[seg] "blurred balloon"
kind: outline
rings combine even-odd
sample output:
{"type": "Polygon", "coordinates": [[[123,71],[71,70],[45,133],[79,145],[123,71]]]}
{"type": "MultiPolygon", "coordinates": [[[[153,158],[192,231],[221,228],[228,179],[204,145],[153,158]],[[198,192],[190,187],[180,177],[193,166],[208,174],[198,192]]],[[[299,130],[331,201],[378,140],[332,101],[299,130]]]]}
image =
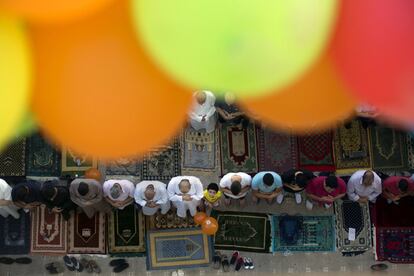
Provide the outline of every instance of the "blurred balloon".
{"type": "Polygon", "coordinates": [[[100,182],[102,177],[100,171],[95,168],[91,168],[86,171],[85,172],[84,178],[87,179],[94,179],[98,181],[99,182],[100,182]]]}
{"type": "Polygon", "coordinates": [[[365,0],[363,1],[342,1],[342,6],[338,29],[334,41],[334,56],[339,69],[349,83],[351,90],[359,100],[376,106],[382,115],[389,117],[392,121],[402,123],[408,126],[414,127],[414,15],[414,0],[397,0],[393,1],[383,0],[365,0]]]}
{"type": "Polygon", "coordinates": [[[26,113],[21,121],[19,126],[17,127],[16,136],[20,137],[24,137],[28,136],[34,132],[36,130],[37,126],[32,114],[30,112],[26,112],[26,113]]]}
{"type": "Polygon", "coordinates": [[[297,82],[282,90],[278,93],[256,99],[245,100],[241,102],[242,107],[249,113],[256,117],[264,123],[276,128],[297,133],[304,133],[310,131],[317,131],[332,127],[339,122],[344,120],[353,115],[356,103],[350,95],[336,72],[334,67],[328,56],[325,56],[305,75],[297,82]]]}
{"type": "Polygon", "coordinates": [[[36,26],[31,29],[33,45],[36,60],[37,80],[34,87],[33,108],[39,123],[47,134],[58,142],[77,152],[106,160],[142,154],[152,147],[165,143],[184,125],[192,99],[192,93],[181,88],[164,76],[149,60],[136,40],[129,19],[128,2],[124,0],[117,0],[114,4],[92,17],[66,25],[56,26],[36,26]]]}
{"type": "Polygon", "coordinates": [[[133,0],[133,12],[136,29],[149,52],[165,70],[180,82],[197,89],[201,87],[215,91],[232,91],[238,96],[250,96],[273,92],[295,80],[313,64],[324,48],[337,14],[337,0],[291,0],[287,1],[251,0],[226,1],[220,0],[174,1],[156,0],[133,0]]]}
{"type": "Polygon", "coordinates": [[[28,43],[23,24],[19,21],[12,19],[0,14],[0,149],[9,141],[16,132],[16,128],[22,120],[28,106],[31,72],[30,57],[28,43]]]}
{"type": "Polygon", "coordinates": [[[208,217],[203,221],[202,226],[202,232],[207,235],[214,235],[218,230],[218,223],[216,219],[212,217],[208,217]]]}
{"type": "Polygon", "coordinates": [[[202,212],[197,212],[195,216],[194,217],[194,221],[196,225],[201,225],[203,222],[207,217],[206,213],[202,212]]]}
{"type": "Polygon", "coordinates": [[[75,19],[89,15],[104,7],[114,0],[0,0],[0,9],[33,22],[39,23],[50,23],[68,21],[68,20],[75,19]]]}

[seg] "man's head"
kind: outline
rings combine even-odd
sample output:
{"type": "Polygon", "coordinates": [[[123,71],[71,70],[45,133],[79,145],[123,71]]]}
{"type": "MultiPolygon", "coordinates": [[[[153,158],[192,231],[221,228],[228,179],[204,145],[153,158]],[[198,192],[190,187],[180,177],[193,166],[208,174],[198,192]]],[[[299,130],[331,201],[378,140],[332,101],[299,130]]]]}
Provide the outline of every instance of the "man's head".
{"type": "Polygon", "coordinates": [[[207,190],[210,196],[213,197],[216,195],[219,190],[219,188],[218,184],[214,183],[210,183],[207,187],[207,190]]]}
{"type": "Polygon", "coordinates": [[[295,175],[295,181],[296,185],[302,188],[306,187],[306,185],[308,181],[308,180],[304,173],[303,172],[299,172],[299,173],[295,175]]]}
{"type": "Polygon", "coordinates": [[[362,180],[362,184],[365,186],[371,186],[373,184],[374,180],[374,173],[372,171],[368,170],[364,173],[362,180]]]}
{"type": "Polygon", "coordinates": [[[24,186],[25,185],[21,185],[14,188],[16,189],[15,194],[15,200],[17,201],[26,202],[26,199],[29,194],[29,190],[28,187],[24,186]]]}
{"type": "Polygon", "coordinates": [[[237,195],[241,192],[241,185],[240,181],[236,181],[238,180],[234,181],[233,181],[230,187],[230,191],[231,189],[232,194],[236,196],[237,195]]]}
{"type": "Polygon", "coordinates": [[[56,187],[56,183],[53,181],[48,180],[50,181],[45,181],[42,187],[41,192],[43,197],[48,200],[53,200],[56,196],[58,191],[56,187]]]}
{"type": "Polygon", "coordinates": [[[324,186],[325,190],[329,193],[333,192],[338,186],[337,176],[328,176],[325,180],[324,186]]]}
{"type": "Polygon", "coordinates": [[[145,190],[144,193],[145,198],[148,200],[153,200],[153,199],[155,196],[155,189],[154,185],[148,185],[145,190]]]}
{"type": "Polygon", "coordinates": [[[265,173],[263,177],[263,182],[265,185],[270,187],[271,186],[274,184],[274,178],[272,174],[270,173],[265,173]]]}
{"type": "Polygon", "coordinates": [[[179,188],[182,194],[186,194],[190,191],[191,187],[191,185],[188,179],[185,179],[181,180],[179,184],[179,188]]]}
{"type": "Polygon", "coordinates": [[[119,197],[122,193],[123,192],[122,187],[119,183],[114,183],[112,187],[110,189],[110,193],[111,197],[115,200],[119,198],[119,197]]]}
{"type": "Polygon", "coordinates": [[[225,102],[229,105],[233,105],[234,104],[236,99],[234,94],[229,92],[225,94],[224,98],[225,102]]]}
{"type": "Polygon", "coordinates": [[[398,189],[399,189],[401,193],[406,193],[408,190],[408,181],[405,179],[401,179],[398,184],[398,189]]]}
{"type": "Polygon", "coordinates": [[[205,103],[207,95],[206,94],[204,91],[197,91],[195,95],[197,103],[201,105],[205,103]]]}
{"type": "Polygon", "coordinates": [[[80,182],[77,190],[78,192],[81,196],[85,196],[89,192],[89,188],[88,184],[84,182],[80,182]]]}

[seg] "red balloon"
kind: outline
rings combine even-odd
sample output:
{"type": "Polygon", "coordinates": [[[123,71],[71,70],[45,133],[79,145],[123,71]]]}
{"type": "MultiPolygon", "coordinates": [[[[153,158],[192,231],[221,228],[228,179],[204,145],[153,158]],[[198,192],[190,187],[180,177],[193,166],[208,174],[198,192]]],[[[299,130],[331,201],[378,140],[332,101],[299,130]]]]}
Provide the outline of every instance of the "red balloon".
{"type": "Polygon", "coordinates": [[[214,235],[218,230],[218,223],[216,219],[211,217],[208,217],[203,221],[202,226],[202,232],[207,235],[214,235]]]}
{"type": "Polygon", "coordinates": [[[340,18],[333,44],[333,53],[337,66],[342,73],[344,78],[349,84],[352,91],[361,101],[376,106],[382,114],[394,122],[402,123],[407,126],[414,126],[414,11],[414,1],[410,0],[358,0],[354,1],[344,0],[342,4],[340,18]]]}
{"type": "Polygon", "coordinates": [[[197,212],[194,217],[194,221],[196,225],[201,225],[207,217],[206,213],[202,212],[197,212]]]}
{"type": "Polygon", "coordinates": [[[87,179],[94,179],[98,181],[99,183],[101,180],[101,173],[95,168],[91,168],[86,171],[85,172],[84,178],[85,177],[87,179]]]}

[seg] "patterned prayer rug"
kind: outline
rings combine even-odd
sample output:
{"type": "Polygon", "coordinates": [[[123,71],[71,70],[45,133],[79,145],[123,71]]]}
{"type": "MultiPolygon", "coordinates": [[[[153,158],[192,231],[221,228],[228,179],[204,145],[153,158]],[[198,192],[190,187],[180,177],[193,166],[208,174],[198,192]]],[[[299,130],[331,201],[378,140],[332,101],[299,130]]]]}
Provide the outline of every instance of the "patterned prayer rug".
{"type": "Polygon", "coordinates": [[[106,222],[104,213],[97,213],[94,217],[90,219],[83,213],[76,211],[69,221],[68,241],[69,245],[69,253],[94,254],[106,254],[105,234],[106,236],[106,222]]]}
{"type": "Polygon", "coordinates": [[[237,172],[256,173],[258,170],[258,166],[256,142],[255,125],[251,124],[246,128],[240,128],[231,124],[226,123],[221,125],[220,134],[221,156],[221,167],[223,175],[230,172],[237,172]]]}
{"type": "Polygon", "coordinates": [[[74,174],[83,175],[85,171],[91,168],[97,168],[97,159],[88,157],[89,156],[81,155],[77,154],[70,150],[66,148],[62,148],[62,175],[70,175],[74,174]]]}
{"type": "Polygon", "coordinates": [[[414,137],[413,139],[412,135],[408,134],[407,137],[407,141],[408,159],[408,165],[410,169],[413,169],[414,167],[414,137]]]}
{"type": "Polygon", "coordinates": [[[178,230],[151,231],[147,233],[147,246],[148,250],[147,257],[147,269],[152,270],[161,269],[165,270],[170,269],[179,269],[189,267],[195,267],[208,266],[212,258],[212,251],[210,239],[199,230],[193,229],[182,229],[178,230]]]}
{"type": "Polygon", "coordinates": [[[26,152],[26,174],[33,176],[60,176],[61,170],[61,161],[60,150],[58,151],[52,146],[39,134],[36,134],[27,139],[26,152]]]}
{"type": "Polygon", "coordinates": [[[24,255],[29,253],[30,249],[30,214],[26,213],[22,211],[19,211],[20,215],[20,219],[15,219],[11,216],[4,218],[0,215],[0,255],[11,255],[20,254],[24,255]]]}
{"type": "Polygon", "coordinates": [[[298,251],[301,252],[333,252],[335,249],[335,233],[334,216],[299,216],[275,215],[272,218],[272,235],[273,239],[272,244],[272,252],[298,251]]]}
{"type": "Polygon", "coordinates": [[[263,253],[268,253],[271,245],[270,224],[267,214],[230,212],[213,211],[211,216],[216,218],[218,222],[219,228],[214,237],[214,247],[217,249],[245,251],[263,253]]]}
{"type": "Polygon", "coordinates": [[[178,139],[174,139],[174,140],[170,145],[161,147],[154,149],[149,153],[145,157],[143,161],[142,170],[142,179],[149,180],[158,180],[162,181],[167,182],[172,178],[181,174],[180,167],[180,143],[178,139]]]}
{"type": "Polygon", "coordinates": [[[196,227],[193,218],[189,215],[184,218],[180,218],[175,210],[169,210],[166,215],[161,214],[161,212],[157,212],[154,216],[150,216],[146,217],[146,228],[149,230],[176,229],[178,229],[196,227]]]}
{"type": "Polygon", "coordinates": [[[335,202],[334,206],[336,217],[337,249],[344,255],[355,255],[363,253],[372,247],[371,240],[371,224],[368,204],[362,204],[348,200],[340,201],[335,202]],[[349,233],[351,228],[355,229],[355,236],[353,237],[349,235],[349,233]]]}
{"type": "Polygon", "coordinates": [[[369,147],[368,136],[368,131],[362,127],[360,120],[354,120],[349,123],[349,127],[347,128],[343,125],[336,129],[334,137],[334,144],[335,162],[337,170],[344,170],[352,172],[356,169],[363,168],[370,168],[371,166],[369,147]]]}
{"type": "Polygon", "coordinates": [[[414,263],[414,228],[400,227],[377,227],[376,230],[376,259],[379,261],[388,261],[394,263],[414,263]]]}
{"type": "Polygon", "coordinates": [[[109,251],[110,254],[119,253],[136,253],[145,252],[144,233],[144,221],[143,217],[142,212],[138,212],[135,208],[133,203],[122,210],[114,210],[112,214],[109,216],[108,227],[109,251]]]}
{"type": "Polygon", "coordinates": [[[291,135],[274,131],[267,129],[259,128],[258,126],[257,130],[258,150],[259,168],[261,171],[265,171],[269,170],[272,171],[283,172],[296,167],[297,163],[297,145],[296,138],[291,135]]]}
{"type": "Polygon", "coordinates": [[[60,214],[49,212],[48,208],[42,207],[37,207],[32,213],[31,247],[31,253],[41,253],[42,255],[49,254],[47,255],[66,254],[67,252],[67,223],[60,214]]]}
{"type": "Polygon", "coordinates": [[[334,162],[332,144],[332,133],[328,132],[327,133],[315,134],[307,135],[298,137],[298,150],[299,154],[298,161],[298,167],[302,169],[307,169],[311,171],[335,171],[335,167],[334,162]]]}
{"type": "Polygon", "coordinates": [[[411,211],[414,210],[414,197],[408,196],[400,199],[398,205],[394,204],[388,204],[384,198],[380,197],[377,199],[376,203],[372,209],[371,217],[376,227],[414,227],[414,212],[411,211]]]}
{"type": "Polygon", "coordinates": [[[4,149],[0,153],[0,176],[25,176],[25,154],[26,140],[22,139],[13,143],[9,145],[4,149]]]}
{"type": "Polygon", "coordinates": [[[134,158],[121,158],[106,164],[106,175],[123,175],[140,176],[142,168],[141,167],[141,163],[138,159],[134,158]]]}
{"type": "Polygon", "coordinates": [[[182,151],[181,153],[182,169],[185,170],[185,169],[195,171],[216,171],[219,165],[219,141],[218,143],[219,136],[217,130],[211,133],[199,132],[191,128],[188,128],[182,132],[181,147],[182,151]]]}
{"type": "Polygon", "coordinates": [[[369,129],[370,137],[372,160],[373,168],[377,170],[397,170],[399,171],[407,169],[408,165],[407,159],[408,161],[407,139],[406,134],[390,128],[382,126],[376,126],[369,129]]]}

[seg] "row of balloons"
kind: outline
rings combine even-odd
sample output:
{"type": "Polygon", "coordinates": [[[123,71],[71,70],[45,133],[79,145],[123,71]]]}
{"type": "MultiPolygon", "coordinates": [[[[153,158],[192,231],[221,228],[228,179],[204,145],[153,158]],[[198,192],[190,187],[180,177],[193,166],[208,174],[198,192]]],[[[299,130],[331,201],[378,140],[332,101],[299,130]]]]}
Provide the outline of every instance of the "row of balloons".
{"type": "Polygon", "coordinates": [[[362,102],[375,105],[386,119],[409,128],[414,126],[414,50],[414,3],[410,0],[365,0],[361,1],[329,0],[254,1],[184,0],[1,0],[0,8],[0,149],[14,136],[25,132],[33,126],[32,114],[43,131],[52,140],[82,153],[105,159],[142,154],[150,148],[165,142],[182,127],[192,102],[192,91],[202,89],[230,92],[239,97],[239,104],[248,112],[275,127],[300,132],[326,128],[352,115],[357,103],[362,102]]]}

